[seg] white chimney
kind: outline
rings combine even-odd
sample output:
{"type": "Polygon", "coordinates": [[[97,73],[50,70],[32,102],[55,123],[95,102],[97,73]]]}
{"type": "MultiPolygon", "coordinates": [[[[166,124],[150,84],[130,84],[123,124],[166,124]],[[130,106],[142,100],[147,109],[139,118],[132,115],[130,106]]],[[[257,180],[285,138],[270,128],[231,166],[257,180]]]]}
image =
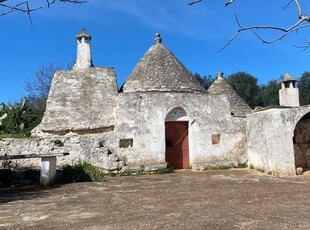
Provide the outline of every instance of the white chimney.
{"type": "Polygon", "coordinates": [[[279,100],[280,106],[286,106],[293,107],[300,106],[299,99],[299,90],[296,86],[296,81],[297,83],[298,79],[292,78],[289,73],[286,73],[281,81],[279,81],[281,85],[281,89],[279,91],[279,100]]]}
{"type": "Polygon", "coordinates": [[[74,70],[78,70],[87,69],[91,67],[93,67],[91,55],[90,44],[91,40],[91,36],[87,34],[85,28],[82,28],[81,33],[82,34],[76,35],[77,43],[77,55],[76,62],[73,68],[74,70]]]}

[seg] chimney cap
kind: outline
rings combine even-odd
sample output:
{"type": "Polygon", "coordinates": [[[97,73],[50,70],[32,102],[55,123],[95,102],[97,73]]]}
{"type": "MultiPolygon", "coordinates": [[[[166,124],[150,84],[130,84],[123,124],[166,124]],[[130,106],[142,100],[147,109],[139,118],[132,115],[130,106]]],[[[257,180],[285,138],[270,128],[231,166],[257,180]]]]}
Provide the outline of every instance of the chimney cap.
{"type": "Polygon", "coordinates": [[[282,79],[278,81],[279,85],[281,83],[290,82],[294,82],[301,81],[297,78],[293,78],[290,74],[291,73],[286,73],[284,74],[282,79]]]}
{"type": "Polygon", "coordinates": [[[76,35],[76,39],[80,40],[80,39],[84,38],[90,40],[91,40],[91,36],[87,34],[86,35],[86,30],[87,29],[83,28],[82,27],[81,32],[80,34],[76,35]]]}
{"type": "Polygon", "coordinates": [[[222,72],[218,72],[217,75],[217,79],[223,79],[224,73],[222,72]]]}

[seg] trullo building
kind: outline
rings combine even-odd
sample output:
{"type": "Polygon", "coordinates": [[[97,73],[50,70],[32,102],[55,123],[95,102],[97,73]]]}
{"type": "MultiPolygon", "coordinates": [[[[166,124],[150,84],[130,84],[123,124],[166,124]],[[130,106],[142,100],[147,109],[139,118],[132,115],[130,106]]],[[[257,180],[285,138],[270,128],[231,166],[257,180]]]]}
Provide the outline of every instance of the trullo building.
{"type": "Polygon", "coordinates": [[[280,93],[283,106],[253,112],[249,107],[226,82],[222,73],[218,73],[218,78],[208,90],[202,87],[185,67],[164,44],[160,35],[156,34],[155,43],[147,50],[121,88],[117,87],[115,69],[108,67],[93,67],[91,53],[91,37],[83,28],[81,34],[77,35],[77,54],[76,63],[72,70],[57,72],[54,76],[49,94],[43,119],[40,125],[33,130],[33,138],[24,140],[8,139],[2,140],[1,145],[5,153],[28,152],[47,153],[70,152],[70,156],[58,157],[57,164],[71,163],[80,160],[87,161],[107,170],[118,170],[141,167],[147,170],[164,167],[168,164],[177,169],[189,168],[200,170],[222,166],[237,166],[241,163],[247,163],[255,168],[278,175],[295,175],[296,167],[306,168],[310,166],[310,152],[308,148],[310,144],[309,117],[310,107],[299,107],[296,101],[296,90],[294,83],[296,79],[285,78],[280,93]]]}

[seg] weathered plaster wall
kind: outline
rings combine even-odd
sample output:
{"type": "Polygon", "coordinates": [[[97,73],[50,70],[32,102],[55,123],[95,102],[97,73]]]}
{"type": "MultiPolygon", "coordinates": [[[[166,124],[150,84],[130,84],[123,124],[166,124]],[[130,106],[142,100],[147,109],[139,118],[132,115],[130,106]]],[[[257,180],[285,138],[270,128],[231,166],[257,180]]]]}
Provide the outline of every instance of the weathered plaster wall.
{"type": "MultiPolygon", "coordinates": [[[[101,100],[107,104],[116,99],[115,105],[111,105],[112,110],[110,115],[109,110],[101,111],[101,107],[97,107],[99,111],[90,110],[75,114],[75,102],[73,98],[68,105],[65,97],[60,99],[64,103],[64,109],[59,100],[52,100],[46,113],[44,120],[40,126],[45,125],[52,130],[62,130],[68,125],[77,124],[76,127],[72,127],[73,131],[81,130],[82,125],[93,122],[96,126],[97,119],[101,119],[101,113],[107,114],[102,122],[111,122],[106,124],[115,125],[114,131],[104,132],[96,134],[89,134],[89,129],[80,135],[69,133],[56,132],[45,138],[15,139],[4,139],[0,142],[1,154],[51,154],[59,152],[69,152],[70,156],[58,157],[57,164],[72,163],[81,160],[90,162],[102,168],[110,170],[121,168],[124,164],[129,166],[146,165],[164,165],[165,159],[165,119],[187,120],[189,124],[189,153],[190,163],[194,170],[200,170],[225,165],[235,165],[246,161],[245,150],[245,118],[232,117],[229,108],[229,101],[225,95],[210,95],[206,93],[157,93],[121,93],[117,96],[110,94],[112,101],[101,100]],[[133,140],[133,146],[120,147],[120,139],[133,140]],[[185,114],[171,113],[167,116],[174,108],[182,108],[185,114]],[[219,135],[220,143],[212,144],[212,135],[219,135]],[[83,113],[95,113],[90,117],[81,117],[83,113]],[[57,146],[54,140],[60,140],[64,146],[57,146]],[[69,108],[74,111],[69,114],[69,108]],[[112,115],[116,114],[116,120],[112,115]]],[[[28,159],[25,164],[38,164],[38,159],[28,159]]],[[[55,92],[51,92],[50,100],[55,92]]],[[[84,101],[88,96],[82,96],[84,101]]],[[[76,106],[81,109],[81,104],[76,106]]]]}
{"type": "MultiPolygon", "coordinates": [[[[74,164],[80,160],[89,162],[101,168],[108,170],[114,170],[122,168],[125,162],[113,152],[113,146],[117,147],[118,143],[118,139],[110,133],[106,134],[95,135],[63,137],[39,138],[30,138],[18,139],[10,138],[0,139],[0,155],[16,155],[27,154],[50,155],[67,152],[71,154],[67,156],[57,156],[57,166],[59,167],[65,164],[74,164]]],[[[27,158],[29,159],[17,160],[12,160],[18,163],[22,167],[39,167],[40,163],[40,158],[27,158]]]]}
{"type": "Polygon", "coordinates": [[[263,170],[266,172],[271,172],[275,175],[283,176],[286,175],[295,175],[295,165],[293,141],[294,130],[298,121],[306,114],[310,111],[310,107],[299,107],[295,108],[287,108],[271,109],[254,113],[247,116],[247,147],[246,149],[249,160],[249,164],[255,168],[263,170]]]}
{"type": "Polygon", "coordinates": [[[104,128],[113,126],[115,122],[115,115],[117,91],[116,78],[114,69],[110,68],[91,68],[84,70],[75,70],[59,72],[56,73],[53,79],[47,102],[47,107],[41,124],[33,131],[41,136],[45,135],[39,131],[47,132],[51,131],[55,132],[65,131],[88,130],[104,128]]]}
{"type": "Polygon", "coordinates": [[[222,95],[211,95],[204,93],[123,93],[119,94],[115,131],[120,139],[133,139],[133,146],[125,149],[120,149],[120,153],[126,158],[129,164],[133,164],[149,162],[165,162],[165,120],[168,113],[173,109],[177,107],[181,107],[185,110],[189,123],[189,152],[190,162],[192,166],[198,165],[213,164],[224,162],[230,164],[238,164],[239,160],[243,159],[245,139],[245,119],[241,118],[232,117],[229,110],[229,103],[226,96],[222,95]],[[221,144],[213,145],[211,141],[212,134],[221,134],[221,144]]]}
{"type": "Polygon", "coordinates": [[[299,89],[297,88],[281,88],[279,91],[279,101],[281,106],[290,106],[294,107],[295,106],[299,106],[299,89]]]}

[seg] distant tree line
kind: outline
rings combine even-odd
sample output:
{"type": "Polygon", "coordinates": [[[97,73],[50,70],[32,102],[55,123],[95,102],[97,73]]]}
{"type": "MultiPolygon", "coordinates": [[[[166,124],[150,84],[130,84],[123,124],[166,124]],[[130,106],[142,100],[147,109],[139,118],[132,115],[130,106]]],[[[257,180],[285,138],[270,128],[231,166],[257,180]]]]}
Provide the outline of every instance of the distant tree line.
{"type": "MultiPolygon", "coordinates": [[[[272,80],[265,84],[258,84],[258,79],[250,74],[243,72],[238,72],[228,76],[225,80],[227,81],[237,93],[249,106],[253,108],[257,106],[265,107],[275,105],[279,105],[279,93],[280,85],[277,80],[272,80]]],[[[302,105],[306,105],[310,104],[310,72],[304,72],[301,77],[297,85],[299,89],[300,103],[302,105]]],[[[194,76],[207,90],[214,81],[215,81],[216,77],[208,76],[202,76],[198,73],[195,73],[194,76]]],[[[283,77],[281,76],[279,80],[283,77]]]]}

